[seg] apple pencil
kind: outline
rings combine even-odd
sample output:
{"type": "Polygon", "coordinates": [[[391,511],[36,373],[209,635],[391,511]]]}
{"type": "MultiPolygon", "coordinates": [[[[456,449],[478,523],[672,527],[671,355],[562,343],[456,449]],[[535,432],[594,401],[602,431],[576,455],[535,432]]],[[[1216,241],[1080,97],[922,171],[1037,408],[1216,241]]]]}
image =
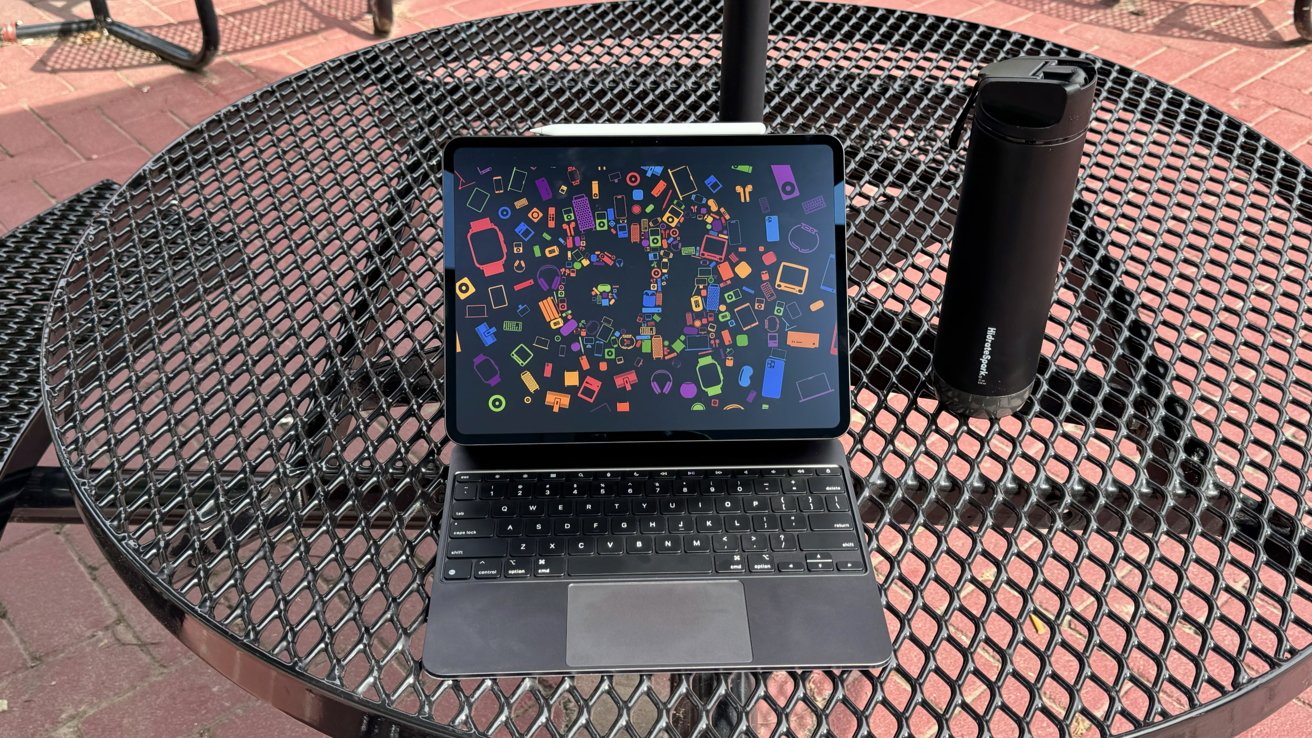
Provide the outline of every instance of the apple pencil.
{"type": "Polygon", "coordinates": [[[572,135],[595,136],[654,135],[685,136],[690,135],[759,135],[768,133],[764,123],[756,122],[713,122],[711,123],[632,123],[610,124],[553,124],[530,129],[530,133],[542,136],[563,136],[572,135]]]}

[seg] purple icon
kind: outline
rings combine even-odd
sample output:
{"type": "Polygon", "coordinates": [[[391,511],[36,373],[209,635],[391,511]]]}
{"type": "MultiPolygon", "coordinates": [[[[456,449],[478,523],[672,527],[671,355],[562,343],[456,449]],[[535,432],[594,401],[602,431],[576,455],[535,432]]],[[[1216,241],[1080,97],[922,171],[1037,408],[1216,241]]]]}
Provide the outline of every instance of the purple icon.
{"type": "Polygon", "coordinates": [[[593,230],[595,226],[594,219],[589,206],[588,198],[583,195],[576,195],[572,200],[572,205],[578,225],[580,230],[593,230]]]}
{"type": "Polygon", "coordinates": [[[680,395],[686,399],[691,399],[697,394],[697,385],[692,382],[683,382],[680,387],[680,395]]]}
{"type": "Polygon", "coordinates": [[[548,180],[545,178],[538,178],[535,183],[539,193],[543,200],[551,200],[551,189],[548,180]]]}
{"type": "Polygon", "coordinates": [[[782,199],[787,200],[797,197],[799,194],[798,188],[790,165],[771,165],[771,170],[776,182],[777,188],[782,199]]]}

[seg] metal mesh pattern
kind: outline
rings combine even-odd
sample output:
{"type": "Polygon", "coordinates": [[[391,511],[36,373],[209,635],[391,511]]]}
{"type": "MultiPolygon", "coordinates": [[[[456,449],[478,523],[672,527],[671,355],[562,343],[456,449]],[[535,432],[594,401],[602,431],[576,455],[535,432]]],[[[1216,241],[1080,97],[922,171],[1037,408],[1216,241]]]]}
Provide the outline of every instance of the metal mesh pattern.
{"type": "Polygon", "coordinates": [[[0,470],[4,468],[19,436],[33,416],[40,411],[41,378],[39,367],[41,328],[49,297],[55,292],[58,277],[75,244],[89,226],[93,215],[106,203],[118,186],[113,181],[104,181],[44,212],[0,237],[0,345],[5,349],[0,358],[0,373],[5,379],[0,388],[0,470]]]}
{"type": "Polygon", "coordinates": [[[1100,61],[1100,97],[1036,394],[1019,415],[992,424],[941,413],[925,381],[961,159],[943,145],[972,75],[988,62],[1023,53],[1075,53],[1046,42],[964,22],[871,8],[779,1],[773,16],[767,121],[778,131],[832,130],[847,142],[855,406],[848,443],[888,612],[835,615],[886,619],[895,637],[896,666],[883,671],[727,674],[696,682],[682,675],[439,681],[419,667],[442,487],[440,145],[457,133],[514,134],[546,121],[714,120],[719,15],[693,3],[624,2],[486,19],[397,40],[310,69],[233,105],[157,155],[115,200],[71,265],[52,311],[45,356],[50,410],[66,466],[105,533],[158,587],[237,641],[336,696],[410,728],[503,735],[651,735],[673,731],[672,719],[691,719],[682,731],[747,730],[763,735],[855,734],[1110,735],[1153,724],[1213,701],[1278,668],[1311,643],[1306,441],[1312,408],[1312,337],[1307,330],[1312,174],[1293,158],[1230,117],[1154,80],[1100,61]]]}

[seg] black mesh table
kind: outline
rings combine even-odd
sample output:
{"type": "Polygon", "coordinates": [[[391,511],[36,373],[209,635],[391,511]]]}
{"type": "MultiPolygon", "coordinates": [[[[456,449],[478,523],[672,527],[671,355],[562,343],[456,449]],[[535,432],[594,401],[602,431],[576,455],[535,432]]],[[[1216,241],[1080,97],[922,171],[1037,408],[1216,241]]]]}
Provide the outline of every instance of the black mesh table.
{"type": "Polygon", "coordinates": [[[944,18],[835,4],[778,2],[773,13],[766,121],[778,131],[832,130],[846,141],[855,400],[846,444],[862,489],[871,558],[888,597],[887,612],[834,612],[834,618],[885,618],[896,640],[896,666],[884,670],[439,681],[419,667],[443,483],[440,146],[457,133],[513,134],[552,121],[714,120],[719,12],[669,0],[565,8],[471,22],[389,42],[311,68],[234,104],[183,136],[133,177],[82,241],[53,298],[44,347],[45,400],[58,450],[95,538],[141,599],[188,645],[233,681],[333,735],[423,733],[512,736],[783,735],[1224,735],[1255,722],[1310,684],[1312,535],[1307,526],[1311,404],[1312,171],[1238,121],[1157,81],[1100,60],[1101,89],[1036,394],[1019,415],[997,422],[959,419],[940,410],[925,381],[962,157],[943,143],[975,71],[996,59],[1023,53],[1076,53],[1037,39],[944,18]]]}

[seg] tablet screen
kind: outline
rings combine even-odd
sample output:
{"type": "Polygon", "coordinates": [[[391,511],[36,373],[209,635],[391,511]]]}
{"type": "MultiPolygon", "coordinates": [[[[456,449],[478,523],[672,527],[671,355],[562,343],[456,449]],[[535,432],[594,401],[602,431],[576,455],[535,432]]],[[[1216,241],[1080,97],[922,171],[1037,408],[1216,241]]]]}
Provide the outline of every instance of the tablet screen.
{"type": "Polygon", "coordinates": [[[835,275],[846,273],[841,152],[835,139],[823,136],[716,137],[689,139],[462,139],[452,142],[444,156],[444,227],[446,235],[448,430],[458,442],[489,442],[681,438],[826,437],[845,429],[849,403],[846,370],[846,295],[835,275]]]}

